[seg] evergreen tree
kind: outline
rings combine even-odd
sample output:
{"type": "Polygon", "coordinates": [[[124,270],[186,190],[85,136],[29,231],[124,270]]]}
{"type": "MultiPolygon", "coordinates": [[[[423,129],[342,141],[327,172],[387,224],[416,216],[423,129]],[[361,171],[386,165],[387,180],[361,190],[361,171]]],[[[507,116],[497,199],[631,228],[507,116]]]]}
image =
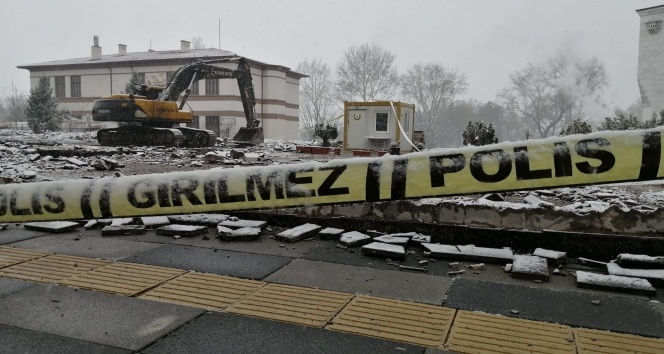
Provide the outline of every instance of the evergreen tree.
{"type": "Polygon", "coordinates": [[[578,119],[573,120],[570,124],[564,127],[560,134],[562,136],[577,134],[587,134],[592,132],[592,127],[586,122],[582,120],[577,118],[578,119]]]}
{"type": "Polygon", "coordinates": [[[599,130],[625,130],[642,129],[642,122],[635,116],[631,114],[627,118],[623,114],[619,114],[616,118],[605,117],[605,122],[602,122],[599,130]]]}
{"type": "Polygon", "coordinates": [[[135,86],[143,84],[144,83],[139,80],[139,76],[137,72],[133,72],[131,76],[130,81],[126,83],[124,91],[125,94],[132,94],[135,86]]]}
{"type": "Polygon", "coordinates": [[[336,139],[338,135],[337,127],[333,125],[320,123],[315,125],[315,136],[320,137],[323,141],[322,146],[326,147],[330,147],[330,139],[336,139]]]}
{"type": "Polygon", "coordinates": [[[463,138],[463,145],[467,145],[480,146],[498,143],[498,139],[495,135],[495,131],[491,123],[487,126],[481,121],[477,122],[469,122],[465,130],[462,134],[463,138]]]}
{"type": "Polygon", "coordinates": [[[58,104],[56,99],[52,95],[52,90],[50,87],[48,77],[42,77],[35,88],[31,89],[28,99],[28,105],[26,111],[27,124],[34,133],[41,133],[45,131],[58,129],[63,117],[58,111],[58,104]]]}
{"type": "Polygon", "coordinates": [[[653,128],[664,125],[664,110],[660,110],[659,119],[654,111],[651,118],[643,123],[643,128],[646,129],[653,128]]]}

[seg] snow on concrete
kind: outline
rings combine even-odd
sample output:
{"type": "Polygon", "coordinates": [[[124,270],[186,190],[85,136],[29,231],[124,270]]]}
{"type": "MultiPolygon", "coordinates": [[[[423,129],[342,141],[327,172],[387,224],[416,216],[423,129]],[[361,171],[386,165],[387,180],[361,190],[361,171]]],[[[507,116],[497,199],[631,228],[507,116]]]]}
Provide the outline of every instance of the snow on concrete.
{"type": "Polygon", "coordinates": [[[576,278],[577,286],[581,288],[585,288],[632,293],[650,296],[656,295],[656,290],[649,281],[645,279],[622,276],[598,274],[584,271],[576,271],[576,278]]]}
{"type": "Polygon", "coordinates": [[[168,216],[169,220],[174,223],[184,224],[205,225],[213,226],[225,221],[229,218],[229,215],[221,214],[211,214],[197,213],[199,214],[194,214],[174,215],[168,216]]]}
{"type": "Polygon", "coordinates": [[[349,247],[361,246],[370,243],[373,239],[367,235],[357,231],[351,231],[345,233],[340,236],[339,243],[340,243],[349,247]]]}
{"type": "Polygon", "coordinates": [[[365,254],[375,255],[397,259],[405,259],[405,255],[406,255],[404,247],[400,245],[389,244],[378,242],[373,242],[362,247],[362,252],[365,254]]]}
{"type": "Polygon", "coordinates": [[[50,221],[48,222],[34,222],[26,223],[22,226],[26,229],[38,231],[43,231],[55,233],[64,232],[70,231],[80,226],[77,222],[61,221],[50,221]]]}
{"type": "Polygon", "coordinates": [[[533,256],[541,257],[547,259],[548,263],[553,266],[556,266],[560,264],[566,263],[567,257],[566,252],[555,251],[553,250],[549,250],[541,248],[536,248],[534,252],[533,251],[533,256]]]}
{"type": "Polygon", "coordinates": [[[172,224],[157,228],[156,231],[157,235],[180,236],[184,236],[188,237],[198,235],[207,232],[208,227],[203,225],[186,225],[172,224]]]}
{"type": "Polygon", "coordinates": [[[460,246],[440,244],[430,244],[422,244],[423,247],[430,252],[432,257],[437,258],[443,258],[461,260],[467,260],[491,263],[501,263],[512,262],[514,256],[512,251],[508,249],[501,249],[478,247],[470,245],[466,246],[458,245],[460,246]]]}
{"type": "Polygon", "coordinates": [[[338,235],[342,234],[345,230],[344,229],[328,227],[324,229],[320,231],[319,232],[319,236],[320,234],[329,235],[338,235]]]}
{"type": "Polygon", "coordinates": [[[275,235],[275,239],[280,241],[287,242],[295,242],[314,235],[320,230],[322,229],[322,227],[314,224],[307,223],[307,224],[300,225],[294,228],[289,229],[279,233],[275,235]]]}
{"type": "Polygon", "coordinates": [[[132,218],[113,218],[115,219],[111,219],[111,223],[110,226],[121,226],[130,224],[134,222],[134,219],[132,218]]]}
{"type": "Polygon", "coordinates": [[[375,237],[373,240],[377,242],[388,244],[406,246],[410,239],[410,237],[402,237],[390,235],[382,235],[384,236],[375,237]]]}
{"type": "Polygon", "coordinates": [[[237,220],[235,221],[231,220],[227,220],[220,223],[219,224],[219,225],[231,228],[237,229],[247,227],[259,228],[263,227],[267,224],[265,221],[255,220],[237,220]]]}
{"type": "Polygon", "coordinates": [[[614,262],[610,262],[607,265],[608,274],[612,275],[623,276],[627,277],[642,278],[654,281],[660,283],[664,282],[664,269],[638,269],[624,268],[614,262]]]}
{"type": "Polygon", "coordinates": [[[166,216],[150,216],[148,217],[142,217],[140,218],[143,225],[147,227],[151,227],[151,228],[163,226],[170,224],[170,219],[166,216]]]}
{"type": "Polygon", "coordinates": [[[623,253],[625,254],[619,254],[616,261],[621,267],[630,268],[657,268],[661,269],[664,268],[664,257],[660,256],[637,255],[633,254],[623,253]]]}
{"type": "Polygon", "coordinates": [[[546,259],[537,256],[515,255],[513,260],[511,273],[513,278],[527,279],[534,280],[549,281],[549,270],[546,259]]]}

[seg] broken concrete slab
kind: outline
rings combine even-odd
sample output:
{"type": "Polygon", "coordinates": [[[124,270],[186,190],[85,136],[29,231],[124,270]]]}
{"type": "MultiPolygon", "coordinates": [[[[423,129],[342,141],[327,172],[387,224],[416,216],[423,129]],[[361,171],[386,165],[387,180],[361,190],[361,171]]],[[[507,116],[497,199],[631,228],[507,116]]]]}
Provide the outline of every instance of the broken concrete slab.
{"type": "Polygon", "coordinates": [[[111,223],[110,226],[119,226],[128,225],[134,223],[134,219],[132,218],[113,218],[115,219],[111,219],[111,223]]]}
{"type": "Polygon", "coordinates": [[[64,158],[64,160],[71,164],[78,166],[78,167],[87,166],[88,164],[87,162],[80,160],[76,158],[70,157],[66,157],[68,158],[64,158]]]}
{"type": "Polygon", "coordinates": [[[261,232],[260,228],[247,227],[234,230],[226,228],[222,226],[218,226],[218,236],[221,239],[227,241],[252,241],[257,240],[260,236],[261,232]],[[228,232],[220,232],[219,228],[223,228],[230,231],[228,232]]]}
{"type": "Polygon", "coordinates": [[[385,235],[374,238],[374,241],[383,243],[397,245],[406,246],[410,239],[409,237],[401,237],[389,235],[385,235]]]}
{"type": "Polygon", "coordinates": [[[461,246],[438,244],[421,244],[427,250],[428,250],[433,258],[442,258],[458,260],[465,260],[492,263],[512,263],[514,256],[512,251],[508,249],[503,249],[487,248],[471,246],[461,246]]]}
{"type": "Polygon", "coordinates": [[[276,240],[289,243],[298,241],[314,235],[323,228],[322,227],[314,224],[307,223],[296,227],[291,229],[286,230],[275,235],[276,240]]]}
{"type": "Polygon", "coordinates": [[[405,250],[403,246],[399,245],[389,244],[378,242],[373,242],[363,246],[361,251],[365,254],[380,256],[401,260],[405,259],[405,250]]]}
{"type": "Polygon", "coordinates": [[[479,198],[480,199],[482,199],[496,202],[500,202],[505,201],[504,197],[501,194],[497,193],[489,193],[491,194],[486,194],[479,198]]]}
{"type": "Polygon", "coordinates": [[[229,219],[229,215],[221,214],[186,214],[182,215],[174,215],[168,216],[169,220],[173,223],[183,224],[202,225],[214,226],[220,223],[229,219]]]}
{"type": "Polygon", "coordinates": [[[620,292],[649,296],[656,296],[656,289],[645,279],[620,276],[599,274],[582,271],[576,271],[576,283],[579,288],[583,288],[601,290],[620,292]]]}
{"type": "Polygon", "coordinates": [[[173,224],[156,228],[156,235],[175,236],[190,237],[202,234],[208,232],[208,227],[201,225],[186,225],[173,224]]]}
{"type": "Polygon", "coordinates": [[[625,268],[652,269],[664,269],[664,257],[656,257],[644,255],[640,255],[630,254],[624,253],[626,254],[619,254],[617,257],[616,263],[625,268]]]}
{"type": "Polygon", "coordinates": [[[664,284],[664,269],[640,269],[624,268],[613,262],[607,263],[607,270],[609,275],[613,275],[629,277],[646,279],[657,285],[664,284]]]}
{"type": "Polygon", "coordinates": [[[131,235],[144,234],[147,228],[143,225],[121,225],[119,226],[106,226],[102,229],[101,234],[103,236],[118,236],[131,235]]]}
{"type": "Polygon", "coordinates": [[[534,195],[530,194],[524,198],[524,201],[529,204],[542,207],[546,207],[551,208],[555,206],[553,203],[547,202],[540,199],[534,195]]]}
{"type": "Polygon", "coordinates": [[[147,228],[157,228],[163,226],[168,225],[171,223],[168,217],[166,216],[151,216],[149,217],[141,217],[140,219],[143,225],[147,228]]]}
{"type": "Polygon", "coordinates": [[[63,221],[52,221],[48,222],[33,222],[27,223],[23,225],[25,229],[29,230],[50,232],[51,233],[61,233],[71,231],[79,227],[81,225],[75,222],[63,221]]]}
{"type": "Polygon", "coordinates": [[[580,257],[576,261],[581,265],[593,268],[596,268],[601,270],[607,272],[607,263],[586,258],[580,257]]]}
{"type": "Polygon", "coordinates": [[[341,236],[338,242],[349,247],[353,247],[365,245],[371,242],[372,238],[365,234],[361,233],[357,231],[352,231],[344,233],[341,236]]]}
{"type": "Polygon", "coordinates": [[[431,241],[431,236],[419,234],[417,234],[411,238],[411,241],[418,244],[425,243],[430,243],[431,241]]]}
{"type": "Polygon", "coordinates": [[[380,236],[385,235],[385,233],[380,231],[374,230],[367,230],[366,229],[365,234],[373,238],[375,237],[379,237],[380,236]]]}
{"type": "Polygon", "coordinates": [[[537,256],[515,255],[513,260],[511,273],[513,278],[544,281],[549,282],[549,270],[546,259],[537,256]]]}
{"type": "Polygon", "coordinates": [[[264,227],[267,223],[265,221],[255,220],[235,220],[237,221],[230,220],[226,220],[218,224],[229,228],[237,229],[247,227],[260,228],[264,227]]]}
{"type": "Polygon", "coordinates": [[[536,248],[534,252],[533,251],[533,256],[544,258],[547,260],[549,265],[554,267],[563,264],[567,262],[567,256],[566,252],[555,251],[553,250],[549,250],[541,248],[536,248]]]}
{"type": "Polygon", "coordinates": [[[337,240],[340,238],[341,234],[345,232],[345,230],[343,229],[328,227],[318,232],[318,235],[320,239],[325,240],[337,240]]]}

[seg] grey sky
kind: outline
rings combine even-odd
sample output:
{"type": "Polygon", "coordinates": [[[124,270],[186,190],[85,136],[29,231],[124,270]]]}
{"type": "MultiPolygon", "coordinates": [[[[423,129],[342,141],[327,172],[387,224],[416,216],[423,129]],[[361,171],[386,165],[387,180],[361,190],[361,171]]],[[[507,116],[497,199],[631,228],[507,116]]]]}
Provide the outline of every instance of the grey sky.
{"type": "Polygon", "coordinates": [[[467,75],[470,90],[460,98],[494,99],[499,90],[507,85],[509,74],[524,67],[529,62],[537,62],[562,52],[570,52],[582,57],[596,56],[606,64],[611,86],[605,91],[604,100],[611,105],[625,108],[639,97],[636,81],[639,21],[636,9],[664,4],[664,0],[632,0],[460,1],[423,0],[333,1],[283,0],[221,1],[190,0],[186,1],[123,1],[104,2],[77,0],[42,1],[22,0],[4,3],[0,18],[5,34],[0,39],[0,89],[8,86],[12,80],[22,89],[29,89],[28,71],[16,69],[16,65],[89,56],[93,35],[99,35],[104,54],[117,53],[117,43],[126,44],[128,52],[145,51],[151,46],[156,50],[179,50],[179,40],[201,36],[208,46],[218,47],[218,20],[221,19],[221,48],[261,61],[292,67],[304,59],[320,58],[334,68],[341,55],[350,45],[373,41],[396,54],[400,72],[416,62],[437,62],[449,67],[455,67],[467,75]]]}

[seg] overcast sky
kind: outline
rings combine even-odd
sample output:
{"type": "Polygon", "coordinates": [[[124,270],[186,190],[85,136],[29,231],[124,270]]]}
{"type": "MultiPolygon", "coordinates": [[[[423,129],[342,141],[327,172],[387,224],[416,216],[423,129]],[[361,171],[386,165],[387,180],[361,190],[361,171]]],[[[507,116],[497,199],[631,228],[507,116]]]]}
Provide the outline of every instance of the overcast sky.
{"type": "Polygon", "coordinates": [[[345,50],[351,45],[373,42],[395,53],[401,73],[416,62],[437,62],[466,74],[469,87],[464,99],[492,100],[508,82],[508,75],[524,67],[529,62],[537,63],[560,53],[571,53],[582,58],[595,56],[605,63],[611,86],[605,91],[604,100],[612,106],[626,108],[639,97],[636,79],[638,48],[639,18],[636,9],[664,4],[664,0],[554,0],[521,1],[377,0],[331,1],[287,0],[211,1],[199,0],[177,1],[147,1],[21,0],[4,2],[0,17],[4,35],[0,36],[0,88],[8,87],[12,80],[22,89],[29,90],[29,75],[27,70],[16,69],[17,65],[89,56],[93,35],[99,35],[103,54],[116,53],[118,43],[126,44],[128,52],[179,49],[179,41],[201,36],[208,46],[219,47],[219,19],[221,19],[221,48],[259,61],[293,67],[305,59],[319,58],[334,68],[345,50]]]}

